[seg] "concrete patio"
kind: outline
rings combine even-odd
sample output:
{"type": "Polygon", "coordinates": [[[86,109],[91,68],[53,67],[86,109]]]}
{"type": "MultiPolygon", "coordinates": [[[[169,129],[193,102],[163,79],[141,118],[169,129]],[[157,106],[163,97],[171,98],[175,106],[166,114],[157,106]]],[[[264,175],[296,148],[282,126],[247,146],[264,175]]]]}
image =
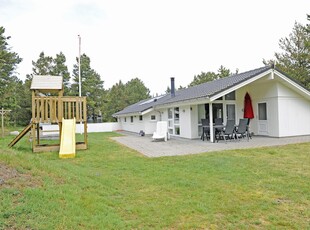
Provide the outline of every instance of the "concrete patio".
{"type": "Polygon", "coordinates": [[[144,136],[142,137],[135,133],[125,132],[119,132],[124,136],[117,137],[113,137],[112,139],[130,148],[135,150],[148,157],[155,157],[172,156],[183,155],[196,154],[200,153],[217,151],[238,149],[255,148],[271,146],[278,146],[297,143],[302,143],[310,141],[310,136],[289,137],[281,138],[273,138],[269,137],[255,136],[247,142],[247,139],[243,139],[240,141],[227,141],[227,143],[222,140],[217,143],[211,143],[208,141],[203,141],[199,139],[192,140],[180,138],[173,137],[166,142],[162,141],[158,141],[154,142],[151,136],[144,136]]]}

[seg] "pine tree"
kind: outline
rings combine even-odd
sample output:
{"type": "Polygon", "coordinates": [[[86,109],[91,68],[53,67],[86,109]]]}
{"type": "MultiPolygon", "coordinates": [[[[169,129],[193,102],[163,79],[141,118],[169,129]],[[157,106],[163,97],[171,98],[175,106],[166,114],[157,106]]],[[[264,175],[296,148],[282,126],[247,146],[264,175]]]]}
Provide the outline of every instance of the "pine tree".
{"type": "Polygon", "coordinates": [[[17,66],[22,60],[17,53],[13,52],[7,41],[11,38],[5,36],[5,28],[0,26],[0,108],[11,109],[12,111],[10,115],[13,120],[19,119],[15,115],[17,114],[17,110],[19,110],[19,87],[21,86],[22,82],[17,78],[15,70],[16,70],[17,66]]]}
{"type": "MultiPolygon", "coordinates": [[[[281,70],[298,81],[303,85],[308,88],[310,88],[310,29],[309,25],[303,26],[302,24],[295,22],[292,32],[290,33],[288,37],[282,38],[279,41],[279,46],[282,50],[282,52],[275,52],[275,60],[263,60],[263,64],[274,64],[281,70]]],[[[309,15],[307,20],[310,20],[309,15]]]]}
{"type": "MultiPolygon", "coordinates": [[[[102,105],[104,99],[103,97],[105,93],[103,86],[103,82],[99,74],[95,70],[91,68],[90,63],[90,58],[84,53],[81,57],[81,95],[87,97],[87,105],[88,115],[94,119],[101,113],[102,105]]],[[[73,83],[71,87],[72,91],[72,94],[78,96],[79,94],[79,77],[78,58],[77,60],[77,64],[74,65],[73,70],[73,83]]]]}

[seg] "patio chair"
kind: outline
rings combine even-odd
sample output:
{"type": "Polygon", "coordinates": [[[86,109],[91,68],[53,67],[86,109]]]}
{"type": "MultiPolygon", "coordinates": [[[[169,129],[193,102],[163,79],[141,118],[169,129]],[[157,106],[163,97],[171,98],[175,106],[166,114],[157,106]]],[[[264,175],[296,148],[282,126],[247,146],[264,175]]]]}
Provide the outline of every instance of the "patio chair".
{"type": "Polygon", "coordinates": [[[214,124],[217,125],[222,125],[223,123],[223,119],[221,118],[215,118],[214,120],[214,124]]]}
{"type": "Polygon", "coordinates": [[[248,136],[251,140],[252,138],[252,136],[250,130],[250,125],[249,127],[250,123],[250,119],[249,118],[245,118],[247,119],[247,130],[248,136]]]}
{"type": "Polygon", "coordinates": [[[236,131],[236,136],[239,140],[239,138],[244,138],[246,135],[247,139],[248,140],[249,140],[248,125],[248,119],[239,119],[239,124],[236,131]]]}
{"type": "Polygon", "coordinates": [[[202,134],[201,138],[204,142],[205,136],[207,140],[210,139],[210,128],[209,119],[201,119],[202,127],[202,134]]]}
{"type": "MultiPolygon", "coordinates": [[[[214,125],[217,126],[222,126],[223,124],[223,119],[221,118],[215,118],[214,121],[214,125]]],[[[214,132],[215,137],[219,135],[223,130],[223,128],[215,128],[215,134],[214,132]]]]}
{"type": "Polygon", "coordinates": [[[227,120],[227,122],[224,130],[222,130],[219,134],[219,136],[217,139],[217,143],[218,142],[220,138],[219,137],[222,136],[222,137],[225,141],[227,144],[227,138],[231,140],[231,139],[235,139],[235,121],[233,120],[227,120]]]}
{"type": "Polygon", "coordinates": [[[156,125],[156,130],[153,134],[152,139],[153,137],[153,141],[158,140],[162,140],[167,141],[169,136],[168,131],[168,125],[166,121],[158,121],[156,125]]]}

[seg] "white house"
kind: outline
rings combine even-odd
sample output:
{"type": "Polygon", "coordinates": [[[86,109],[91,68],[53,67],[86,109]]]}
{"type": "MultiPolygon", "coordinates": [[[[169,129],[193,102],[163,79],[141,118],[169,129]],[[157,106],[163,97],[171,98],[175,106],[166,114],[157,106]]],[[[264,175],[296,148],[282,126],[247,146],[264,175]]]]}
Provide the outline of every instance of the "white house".
{"type": "MultiPolygon", "coordinates": [[[[201,119],[209,117],[210,125],[212,129],[214,118],[222,118],[225,124],[227,119],[233,119],[238,123],[239,118],[243,118],[244,99],[246,92],[251,96],[254,114],[254,118],[250,120],[250,130],[256,135],[261,135],[273,137],[282,137],[304,135],[310,135],[310,92],[298,83],[276,68],[269,66],[265,66],[260,68],[230,76],[177,91],[174,90],[174,80],[172,77],[171,86],[171,94],[169,94],[141,101],[126,108],[114,114],[123,130],[134,132],[138,132],[142,130],[147,134],[152,134],[155,130],[157,121],[168,121],[169,133],[173,135],[191,139],[199,138],[202,132],[201,123],[201,119]]],[[[211,133],[211,141],[215,137],[211,133]]]]}

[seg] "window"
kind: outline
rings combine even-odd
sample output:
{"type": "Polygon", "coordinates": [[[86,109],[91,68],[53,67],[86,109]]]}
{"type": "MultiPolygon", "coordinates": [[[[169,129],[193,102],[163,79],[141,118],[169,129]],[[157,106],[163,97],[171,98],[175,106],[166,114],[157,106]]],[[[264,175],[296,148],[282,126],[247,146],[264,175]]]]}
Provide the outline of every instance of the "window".
{"type": "Polygon", "coordinates": [[[179,107],[175,107],[174,110],[174,124],[178,124],[179,122],[179,107]]]}
{"type": "Polygon", "coordinates": [[[126,117],[124,117],[124,122],[126,122],[126,117]]]}
{"type": "Polygon", "coordinates": [[[232,92],[225,95],[225,100],[235,100],[235,91],[232,92]]]}
{"type": "Polygon", "coordinates": [[[139,117],[139,121],[143,121],[143,116],[141,114],[139,117]]]}
{"type": "Polygon", "coordinates": [[[130,117],[131,123],[133,123],[133,116],[130,117]]]}
{"type": "Polygon", "coordinates": [[[171,108],[169,108],[168,111],[168,119],[173,119],[173,113],[171,108]]]}
{"type": "Polygon", "coordinates": [[[258,114],[259,112],[258,117],[258,119],[261,120],[267,120],[267,104],[265,103],[258,103],[258,114]]]}
{"type": "Polygon", "coordinates": [[[180,135],[180,127],[179,126],[175,126],[175,135],[180,135]]]}
{"type": "Polygon", "coordinates": [[[235,104],[227,104],[226,107],[226,112],[227,120],[235,120],[235,104]]]}
{"type": "MultiPolygon", "coordinates": [[[[212,107],[213,111],[213,123],[215,119],[219,118],[223,118],[223,104],[216,103],[212,104],[213,108],[212,107]]],[[[210,116],[205,116],[208,117],[210,116]]]]}
{"type": "Polygon", "coordinates": [[[152,121],[156,120],[156,115],[151,115],[151,119],[152,121]]]}

